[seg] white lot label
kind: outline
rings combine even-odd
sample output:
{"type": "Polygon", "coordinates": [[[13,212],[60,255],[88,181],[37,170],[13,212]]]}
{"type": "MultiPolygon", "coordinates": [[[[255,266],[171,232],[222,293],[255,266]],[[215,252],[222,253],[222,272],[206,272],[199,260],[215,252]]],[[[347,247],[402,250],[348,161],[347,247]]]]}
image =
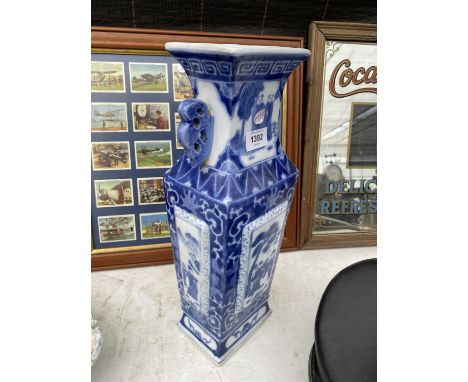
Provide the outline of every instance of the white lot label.
{"type": "Polygon", "coordinates": [[[267,127],[249,132],[246,136],[246,150],[247,152],[252,151],[252,150],[261,148],[267,145],[267,127]]]}

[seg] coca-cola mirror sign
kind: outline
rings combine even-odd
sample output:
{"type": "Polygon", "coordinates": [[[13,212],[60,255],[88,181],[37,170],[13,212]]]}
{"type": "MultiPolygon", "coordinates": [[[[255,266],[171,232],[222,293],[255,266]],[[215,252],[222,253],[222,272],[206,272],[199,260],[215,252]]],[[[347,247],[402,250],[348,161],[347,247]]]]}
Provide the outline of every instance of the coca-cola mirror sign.
{"type": "Polygon", "coordinates": [[[376,245],[377,229],[377,120],[377,24],[316,21],[311,23],[309,40],[312,56],[308,66],[308,103],[302,165],[301,240],[305,249],[376,245]]]}
{"type": "Polygon", "coordinates": [[[367,66],[369,67],[360,66],[356,68],[353,68],[351,60],[347,58],[345,58],[338,63],[332,73],[329,82],[329,91],[332,96],[338,98],[344,98],[355,94],[368,92],[371,93],[377,93],[377,65],[367,66]],[[354,85],[354,89],[350,90],[349,89],[354,85]]]}
{"type": "Polygon", "coordinates": [[[315,190],[315,212],[313,233],[335,233],[363,231],[375,231],[377,223],[377,56],[377,44],[363,42],[359,43],[338,41],[327,41],[325,46],[323,91],[321,101],[320,137],[315,190]]]}

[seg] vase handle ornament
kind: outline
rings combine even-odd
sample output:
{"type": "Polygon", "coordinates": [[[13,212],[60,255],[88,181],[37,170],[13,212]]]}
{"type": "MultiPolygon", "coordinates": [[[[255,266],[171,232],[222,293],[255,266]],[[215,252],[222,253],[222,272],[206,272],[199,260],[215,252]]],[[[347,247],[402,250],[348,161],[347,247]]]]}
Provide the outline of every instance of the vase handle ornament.
{"type": "Polygon", "coordinates": [[[178,110],[181,120],[177,133],[177,137],[180,143],[184,148],[185,154],[190,160],[191,166],[196,167],[202,165],[210,153],[213,142],[213,129],[214,119],[209,112],[207,104],[201,100],[195,99],[183,100],[178,110]]]}

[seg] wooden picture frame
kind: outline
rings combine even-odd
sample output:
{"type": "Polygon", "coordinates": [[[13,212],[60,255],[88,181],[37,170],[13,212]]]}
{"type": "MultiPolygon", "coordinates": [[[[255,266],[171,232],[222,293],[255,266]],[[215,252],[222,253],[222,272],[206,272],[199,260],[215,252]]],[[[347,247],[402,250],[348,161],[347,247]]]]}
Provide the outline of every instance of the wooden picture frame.
{"type": "Polygon", "coordinates": [[[366,43],[377,43],[377,26],[373,24],[345,23],[337,22],[311,22],[309,32],[309,49],[311,49],[312,55],[307,68],[307,111],[304,136],[303,151],[302,185],[300,242],[302,248],[306,249],[363,246],[373,246],[377,244],[377,232],[333,233],[316,235],[312,234],[313,221],[315,214],[317,172],[319,159],[319,143],[320,139],[324,82],[325,84],[324,71],[324,61],[326,41],[366,43]]]}
{"type": "MultiPolygon", "coordinates": [[[[196,32],[106,27],[92,27],[91,40],[92,51],[101,53],[154,55],[161,54],[168,54],[164,47],[166,42],[195,42],[277,46],[302,48],[304,44],[302,37],[277,36],[239,35],[220,33],[196,32]]],[[[92,270],[99,270],[170,263],[173,261],[171,243],[158,244],[102,249],[91,248],[91,262],[92,270]]],[[[285,89],[283,127],[282,135],[286,153],[299,169],[301,168],[302,97],[303,85],[303,67],[301,64],[290,77],[285,89]]],[[[299,178],[296,192],[289,215],[281,248],[284,251],[299,249],[299,233],[300,194],[301,186],[299,178]]]]}

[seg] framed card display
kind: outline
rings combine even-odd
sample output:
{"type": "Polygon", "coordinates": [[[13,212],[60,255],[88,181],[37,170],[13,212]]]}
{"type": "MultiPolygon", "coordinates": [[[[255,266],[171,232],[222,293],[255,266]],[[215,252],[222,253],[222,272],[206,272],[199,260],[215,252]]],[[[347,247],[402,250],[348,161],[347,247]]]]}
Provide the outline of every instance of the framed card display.
{"type": "MultiPolygon", "coordinates": [[[[293,47],[303,47],[303,39],[295,37],[260,36],[120,28],[92,27],[91,85],[91,190],[92,194],[91,217],[92,238],[91,261],[93,270],[168,263],[173,262],[164,197],[163,173],[182,157],[183,151],[176,137],[179,122],[178,107],[182,100],[193,97],[191,86],[183,69],[165,50],[164,45],[169,41],[224,43],[254,45],[271,45],[293,47]]],[[[303,70],[301,65],[289,79],[284,94],[282,144],[290,159],[300,168],[300,157],[303,70]]],[[[299,193],[293,201],[282,245],[282,250],[293,250],[299,248],[299,228],[297,222],[299,214],[299,193]]]]}
{"type": "Polygon", "coordinates": [[[313,22],[310,27],[309,44],[312,54],[307,71],[307,111],[304,146],[301,218],[301,243],[304,248],[322,248],[376,245],[377,212],[377,25],[328,22],[313,22]]]}

